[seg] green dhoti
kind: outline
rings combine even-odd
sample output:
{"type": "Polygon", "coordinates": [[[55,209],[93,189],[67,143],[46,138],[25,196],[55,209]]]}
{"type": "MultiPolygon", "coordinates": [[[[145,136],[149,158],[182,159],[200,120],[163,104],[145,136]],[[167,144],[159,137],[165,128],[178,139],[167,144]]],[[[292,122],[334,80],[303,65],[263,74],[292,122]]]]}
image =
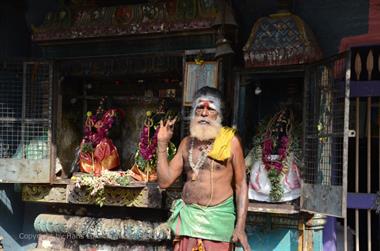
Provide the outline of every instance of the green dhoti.
{"type": "Polygon", "coordinates": [[[235,218],[235,208],[232,196],[218,205],[206,207],[195,204],[187,204],[181,199],[174,202],[174,206],[172,208],[172,214],[168,221],[171,230],[178,236],[185,236],[216,241],[231,242],[232,235],[234,230],[235,218]]]}

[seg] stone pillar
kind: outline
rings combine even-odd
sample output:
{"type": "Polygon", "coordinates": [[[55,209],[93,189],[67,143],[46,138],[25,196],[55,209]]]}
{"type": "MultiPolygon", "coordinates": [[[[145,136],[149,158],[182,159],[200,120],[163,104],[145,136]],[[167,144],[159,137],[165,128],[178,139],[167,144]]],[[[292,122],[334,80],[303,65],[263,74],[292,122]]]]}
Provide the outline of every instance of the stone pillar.
{"type": "Polygon", "coordinates": [[[305,250],[322,251],[323,249],[323,230],[326,223],[326,216],[319,214],[309,215],[311,214],[304,214],[305,230],[304,234],[303,243],[305,250]]]}

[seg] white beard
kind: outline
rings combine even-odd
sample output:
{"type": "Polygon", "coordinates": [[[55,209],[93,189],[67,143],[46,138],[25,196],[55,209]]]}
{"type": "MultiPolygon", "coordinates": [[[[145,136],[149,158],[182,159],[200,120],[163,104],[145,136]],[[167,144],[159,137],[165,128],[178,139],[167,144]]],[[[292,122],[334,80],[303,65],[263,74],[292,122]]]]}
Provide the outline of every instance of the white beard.
{"type": "Polygon", "coordinates": [[[190,135],[195,138],[201,141],[205,141],[213,139],[215,139],[219,132],[222,127],[221,123],[221,119],[219,115],[216,120],[212,120],[200,117],[193,117],[190,124],[190,135]]]}

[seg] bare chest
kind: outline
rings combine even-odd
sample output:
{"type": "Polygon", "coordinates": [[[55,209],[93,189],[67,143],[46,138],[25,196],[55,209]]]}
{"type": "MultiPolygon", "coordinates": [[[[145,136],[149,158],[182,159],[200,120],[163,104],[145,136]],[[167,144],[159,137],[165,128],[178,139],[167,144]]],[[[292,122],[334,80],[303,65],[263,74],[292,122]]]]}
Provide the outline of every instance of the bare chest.
{"type": "MultiPolygon", "coordinates": [[[[209,173],[210,169],[217,177],[220,172],[222,174],[226,172],[232,172],[232,168],[231,168],[228,160],[222,162],[214,160],[208,157],[208,153],[209,153],[212,147],[212,142],[206,142],[198,141],[194,139],[190,139],[187,145],[186,150],[183,154],[183,164],[184,170],[189,178],[190,175],[197,177],[198,175],[202,175],[202,173],[209,173]]],[[[194,179],[194,177],[191,178],[194,179]]]]}

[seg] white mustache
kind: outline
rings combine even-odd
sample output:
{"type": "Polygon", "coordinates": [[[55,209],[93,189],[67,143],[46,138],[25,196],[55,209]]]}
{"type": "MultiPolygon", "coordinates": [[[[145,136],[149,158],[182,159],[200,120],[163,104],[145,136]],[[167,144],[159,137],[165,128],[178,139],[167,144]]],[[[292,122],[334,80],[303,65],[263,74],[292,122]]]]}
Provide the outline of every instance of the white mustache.
{"type": "Polygon", "coordinates": [[[202,124],[211,124],[211,121],[207,119],[199,119],[197,122],[197,123],[202,124]]]}

